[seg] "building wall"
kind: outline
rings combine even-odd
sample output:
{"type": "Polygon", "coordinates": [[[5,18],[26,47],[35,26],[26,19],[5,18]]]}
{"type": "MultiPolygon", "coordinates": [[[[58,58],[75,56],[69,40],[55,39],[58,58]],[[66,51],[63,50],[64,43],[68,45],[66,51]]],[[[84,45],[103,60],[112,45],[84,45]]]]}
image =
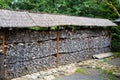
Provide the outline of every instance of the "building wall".
{"type": "MultiPolygon", "coordinates": [[[[6,34],[6,60],[5,62],[6,66],[5,71],[6,69],[6,77],[11,79],[12,78],[19,77],[24,75],[29,74],[43,70],[56,67],[56,31],[40,31],[24,30],[20,29],[20,30],[7,31],[6,34]]],[[[69,30],[62,30],[60,31],[60,35],[59,58],[59,65],[69,64],[69,63],[82,61],[88,59],[88,42],[90,42],[90,55],[97,54],[110,51],[110,36],[108,31],[106,30],[89,30],[85,29],[87,30],[73,30],[75,31],[69,30]],[[90,41],[88,41],[89,35],[88,33],[90,33],[90,41]]],[[[0,43],[1,45],[1,40],[0,43]]]]}

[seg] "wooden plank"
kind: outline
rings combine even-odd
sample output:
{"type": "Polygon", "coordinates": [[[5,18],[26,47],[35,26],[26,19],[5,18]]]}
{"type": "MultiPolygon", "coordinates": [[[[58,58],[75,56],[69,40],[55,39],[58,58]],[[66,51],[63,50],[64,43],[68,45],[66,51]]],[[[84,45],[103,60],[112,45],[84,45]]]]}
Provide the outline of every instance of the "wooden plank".
{"type": "Polygon", "coordinates": [[[92,56],[92,57],[96,59],[100,59],[112,56],[114,54],[110,52],[107,53],[96,54],[92,56]]]}
{"type": "Polygon", "coordinates": [[[56,49],[56,64],[57,68],[59,64],[59,39],[60,35],[58,34],[60,34],[59,29],[58,27],[57,32],[57,36],[56,49]]]}

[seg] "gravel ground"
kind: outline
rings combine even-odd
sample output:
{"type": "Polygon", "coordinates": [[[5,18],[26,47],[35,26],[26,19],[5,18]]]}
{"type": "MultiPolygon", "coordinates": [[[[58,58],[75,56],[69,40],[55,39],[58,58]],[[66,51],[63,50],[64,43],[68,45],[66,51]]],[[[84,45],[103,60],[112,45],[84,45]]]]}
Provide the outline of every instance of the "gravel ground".
{"type": "Polygon", "coordinates": [[[15,79],[12,80],[120,80],[120,77],[119,79],[114,76],[109,74],[108,76],[105,72],[102,71],[104,70],[108,70],[106,71],[112,70],[114,73],[114,71],[116,72],[120,72],[120,58],[114,58],[116,59],[110,58],[106,59],[101,59],[103,60],[93,59],[89,60],[80,62],[81,63],[75,63],[63,66],[59,66],[58,68],[48,70],[39,72],[34,74],[28,75],[15,79]],[[83,73],[79,72],[79,73],[74,71],[79,68],[83,71],[85,72],[83,73]]]}
{"type": "MultiPolygon", "coordinates": [[[[96,70],[96,69],[88,69],[86,70],[88,73],[82,74],[82,73],[74,73],[75,74],[69,75],[69,76],[60,76],[58,80],[106,80],[108,79],[106,74],[103,74],[99,70],[96,70]],[[88,71],[89,71],[89,72],[88,71]]],[[[85,70],[85,69],[84,69],[85,70]]]]}
{"type": "Polygon", "coordinates": [[[118,78],[114,77],[110,78],[107,74],[103,74],[100,70],[96,69],[83,69],[85,70],[85,74],[79,73],[77,73],[77,72],[71,75],[67,76],[62,76],[58,77],[58,79],[56,80],[114,80],[112,79],[116,80],[120,80],[118,78]]]}
{"type": "MultiPolygon", "coordinates": [[[[86,74],[79,73],[75,73],[71,75],[67,76],[62,76],[58,77],[58,80],[120,80],[120,79],[116,78],[117,77],[112,77],[106,74],[102,73],[103,72],[97,69],[84,69],[85,73],[86,74]]],[[[107,63],[110,64],[117,66],[119,66],[120,68],[120,58],[117,58],[109,60],[108,59],[107,63]]]]}
{"type": "Polygon", "coordinates": [[[109,60],[108,63],[114,65],[119,66],[120,68],[120,58],[114,58],[116,59],[109,60]]]}

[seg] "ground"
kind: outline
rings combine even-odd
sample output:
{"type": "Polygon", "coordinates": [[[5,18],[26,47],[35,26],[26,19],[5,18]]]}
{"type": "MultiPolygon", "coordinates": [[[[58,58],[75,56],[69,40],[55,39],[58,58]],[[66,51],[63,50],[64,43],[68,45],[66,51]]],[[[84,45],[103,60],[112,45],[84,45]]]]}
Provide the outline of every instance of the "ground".
{"type": "Polygon", "coordinates": [[[120,80],[120,77],[113,75],[113,73],[120,73],[120,58],[117,58],[112,57],[104,59],[97,60],[99,59],[93,59],[85,61],[79,62],[80,63],[75,63],[67,65],[61,66],[57,68],[53,69],[50,69],[46,71],[42,71],[31,75],[29,75],[22,77],[14,79],[12,80],[120,80]]]}
{"type": "MultiPolygon", "coordinates": [[[[107,74],[103,74],[103,73],[96,69],[86,69],[90,72],[89,73],[83,74],[79,73],[75,73],[69,76],[62,76],[57,79],[59,80],[112,80],[110,79],[109,78],[107,74]]],[[[85,69],[85,71],[86,71],[86,70],[85,69]]],[[[116,80],[117,80],[117,79],[116,78],[116,80]]]]}
{"type": "Polygon", "coordinates": [[[111,74],[114,72],[120,72],[120,58],[116,58],[110,59],[112,58],[108,59],[110,58],[106,59],[98,60],[92,60],[86,61],[82,63],[79,64],[81,65],[85,65],[83,66],[79,66],[79,68],[77,68],[76,72],[71,75],[67,76],[61,76],[56,79],[57,80],[57,79],[60,80],[120,80],[120,78],[115,76],[116,75],[111,74]],[[109,69],[110,67],[111,69],[110,71],[109,69]],[[101,68],[106,67],[103,69],[101,68]],[[113,67],[114,70],[112,70],[113,67]],[[116,67],[117,71],[115,69],[116,67]],[[107,66],[108,68],[106,68],[107,66]]]}

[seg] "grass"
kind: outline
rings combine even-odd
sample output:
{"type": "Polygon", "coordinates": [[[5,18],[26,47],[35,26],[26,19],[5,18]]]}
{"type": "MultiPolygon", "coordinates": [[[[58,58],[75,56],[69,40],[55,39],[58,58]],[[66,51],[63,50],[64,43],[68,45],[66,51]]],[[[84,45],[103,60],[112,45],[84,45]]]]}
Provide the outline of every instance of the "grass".
{"type": "Polygon", "coordinates": [[[120,52],[113,52],[115,58],[116,57],[120,57],[120,52]]]}
{"type": "Polygon", "coordinates": [[[96,66],[96,69],[102,69],[98,66],[96,66]]]}
{"type": "Polygon", "coordinates": [[[107,74],[108,78],[105,80],[117,80],[117,78],[113,75],[113,71],[111,70],[101,70],[103,74],[107,74]]]}
{"type": "Polygon", "coordinates": [[[80,68],[78,68],[77,67],[76,72],[83,74],[85,74],[85,73],[84,69],[80,68]]]}
{"type": "Polygon", "coordinates": [[[103,62],[107,62],[107,59],[103,59],[103,62]]]}
{"type": "Polygon", "coordinates": [[[103,70],[101,71],[105,74],[112,75],[113,73],[113,71],[109,70],[103,70]]]}

